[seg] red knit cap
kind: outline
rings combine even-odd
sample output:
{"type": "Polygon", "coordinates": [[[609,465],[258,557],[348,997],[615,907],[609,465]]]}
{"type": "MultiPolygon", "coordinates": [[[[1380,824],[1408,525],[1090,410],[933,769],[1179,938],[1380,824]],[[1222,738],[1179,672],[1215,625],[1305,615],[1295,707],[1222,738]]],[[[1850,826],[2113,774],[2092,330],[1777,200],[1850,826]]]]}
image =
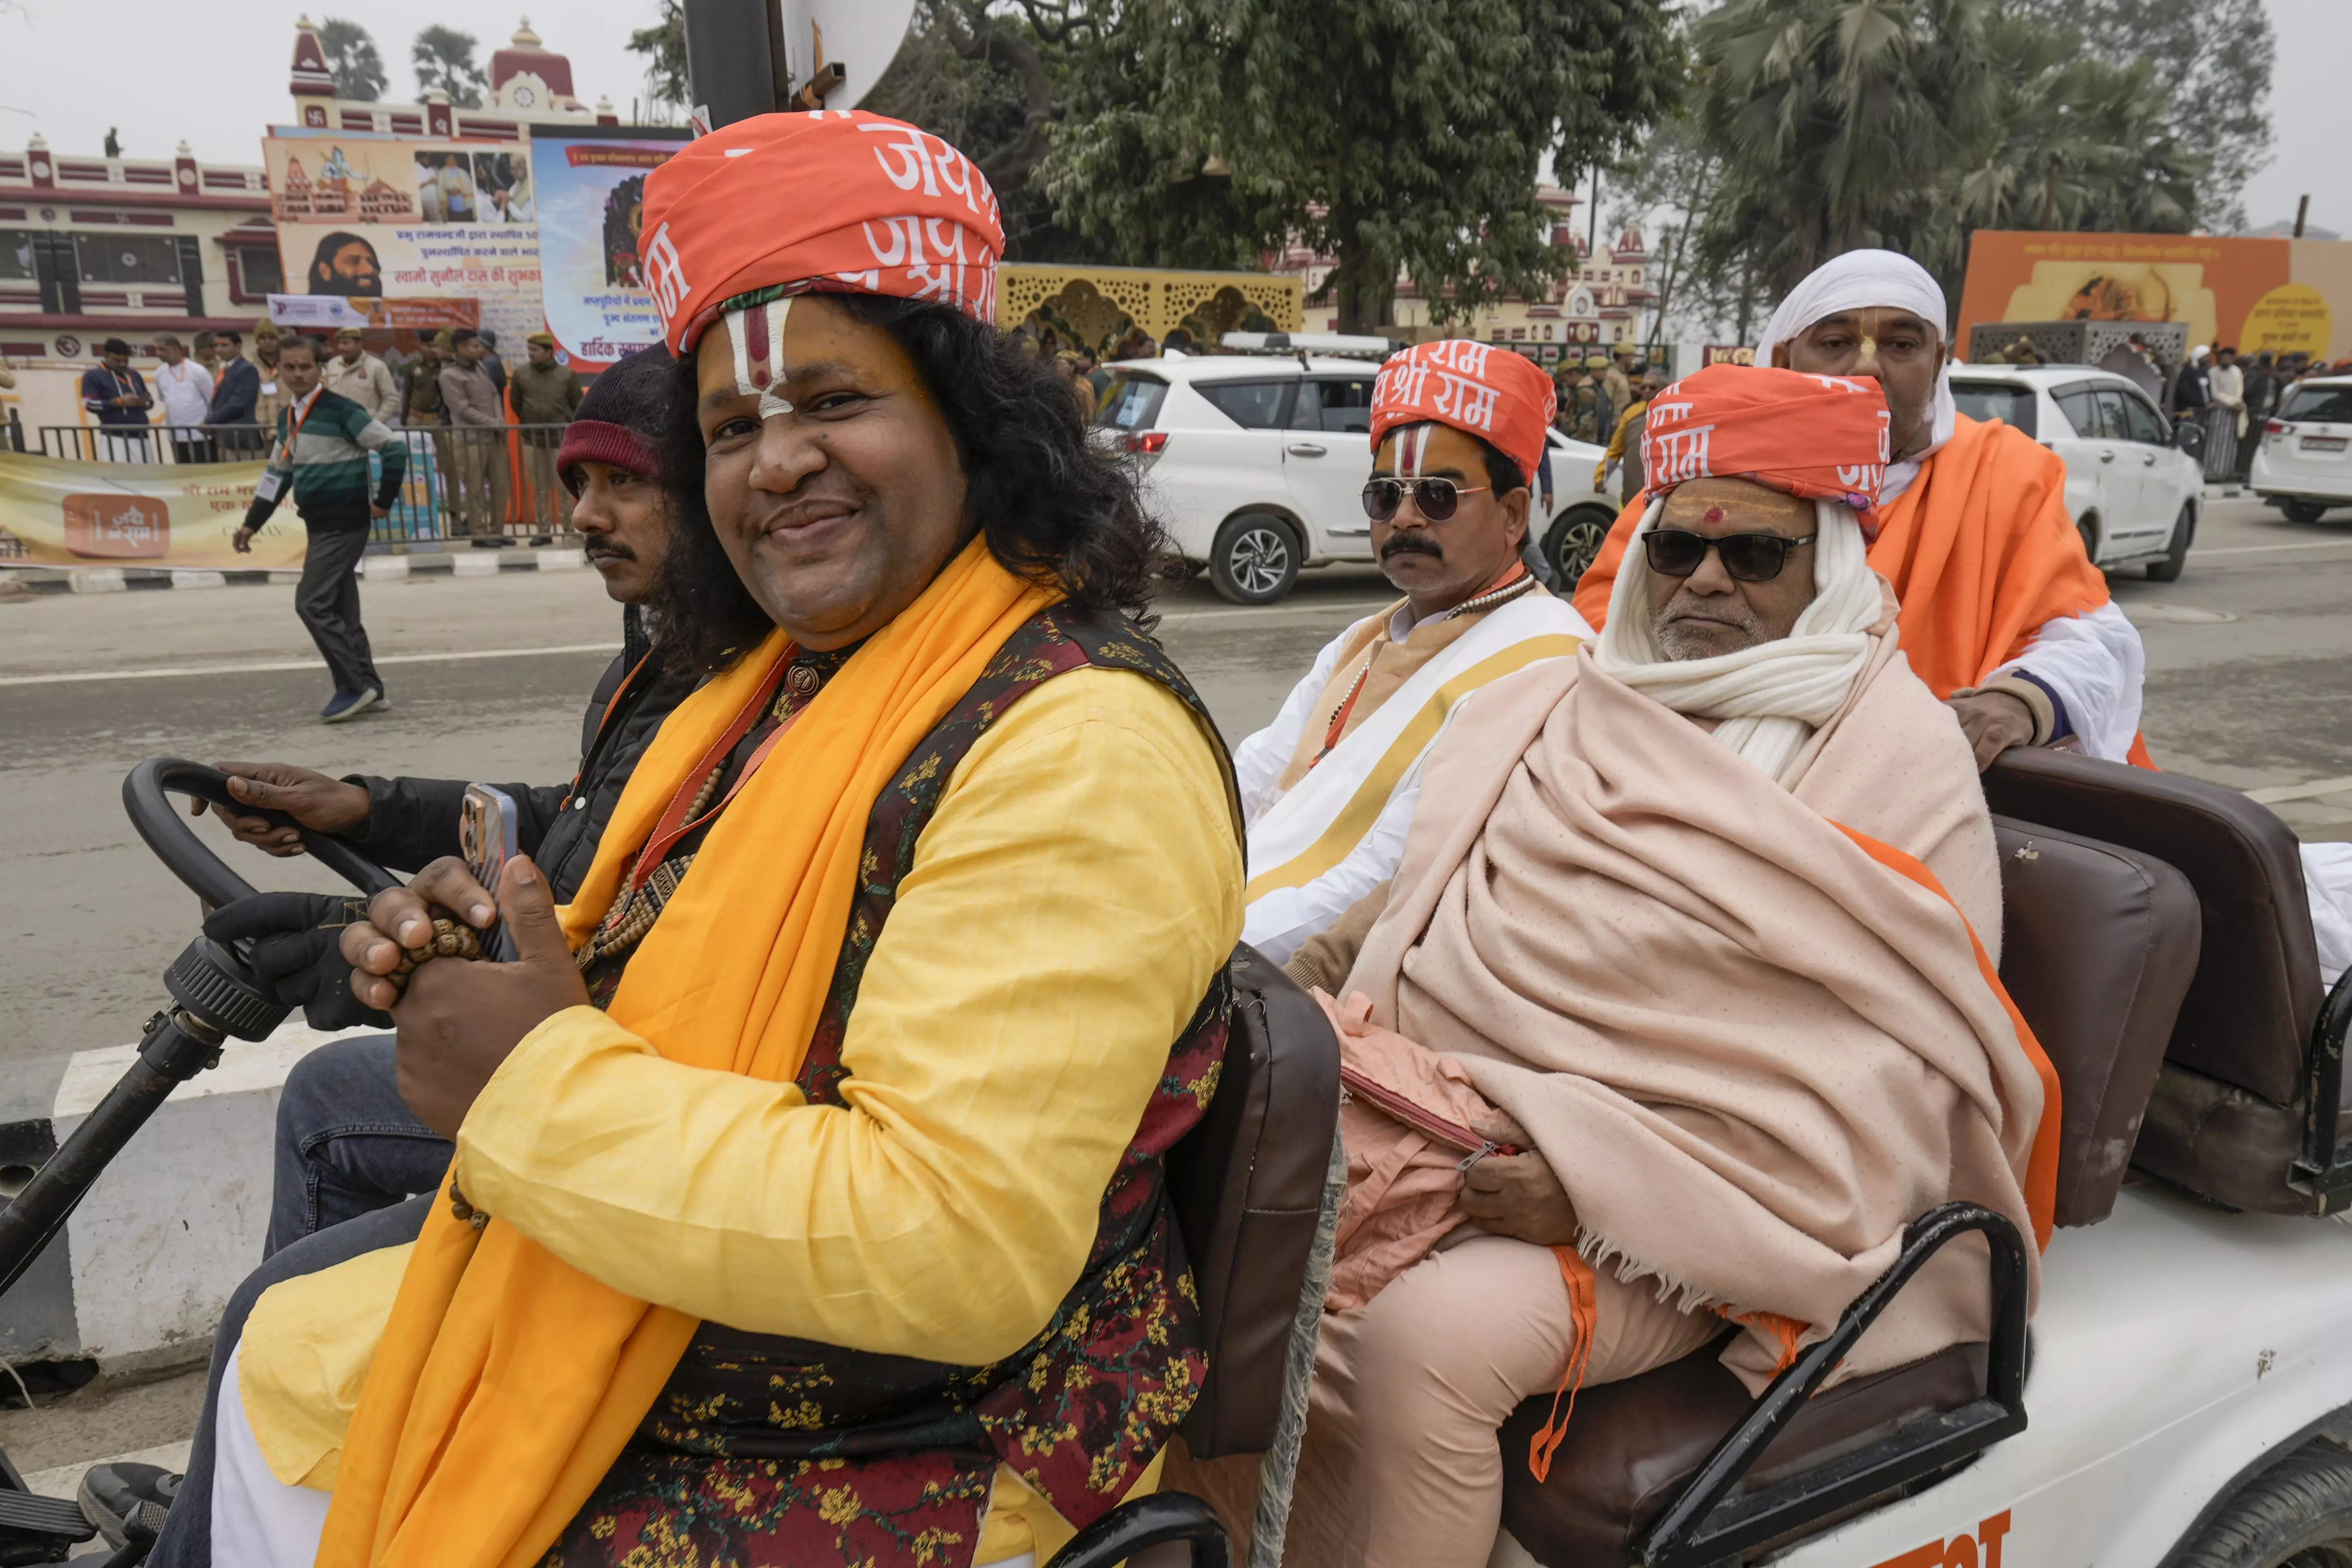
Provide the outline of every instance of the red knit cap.
{"type": "Polygon", "coordinates": [[[640,255],[644,278],[662,317],[665,339],[675,353],[686,354],[730,300],[759,290],[860,292],[944,301],[984,321],[992,320],[1003,237],[997,201],[982,172],[947,142],[904,122],[855,110],[765,114],[729,124],[698,139],[646,177],[640,255]]]}
{"type": "Polygon", "coordinates": [[[1558,403],[1552,379],[1528,359],[1512,351],[1466,340],[1446,340],[1414,346],[1387,360],[1376,380],[1370,429],[1371,447],[1375,454],[1391,427],[1426,422],[1443,423],[1489,442],[1516,463],[1528,481],[1535,479],[1558,403]]]}
{"type": "Polygon", "coordinates": [[[1651,495],[1664,495],[1684,481],[1706,477],[1740,477],[1791,494],[1845,502],[1861,515],[1866,537],[1875,532],[1874,510],[1889,458],[1889,415],[1882,387],[1876,380],[1818,375],[1775,368],[1717,364],[1670,384],[1650,400],[1642,439],[1643,469],[1651,495]]]}

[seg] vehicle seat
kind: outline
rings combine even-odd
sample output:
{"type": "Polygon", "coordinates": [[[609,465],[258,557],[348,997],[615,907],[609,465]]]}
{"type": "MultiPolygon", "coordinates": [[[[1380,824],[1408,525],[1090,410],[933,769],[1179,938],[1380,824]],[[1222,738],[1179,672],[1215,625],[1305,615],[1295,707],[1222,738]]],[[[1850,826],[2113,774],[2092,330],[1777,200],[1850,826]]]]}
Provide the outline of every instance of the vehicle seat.
{"type": "MultiPolygon", "coordinates": [[[[2109,1213],[2199,948],[2197,899],[2182,874],[2154,858],[2085,838],[1995,818],[2003,888],[2002,979],[2058,1072],[2063,1102],[2056,1215],[2062,1225],[2089,1224],[2109,1213]]],[[[1504,1525],[1538,1561],[1553,1568],[1587,1568],[1635,1562],[1633,1546],[1752,1406],[1745,1386],[1718,1363],[1722,1342],[1633,1379],[1583,1389],[1546,1482],[1537,1483],[1527,1463],[1529,1440],[1549,1416],[1550,1395],[1524,1403],[1501,1430],[1505,1464],[1504,1525]]],[[[1986,1393],[1986,1346],[1973,1343],[1821,1392],[1767,1449],[1744,1482],[1751,1492],[1975,1401],[1986,1393]]]]}
{"type": "Polygon", "coordinates": [[[2092,837],[2159,858],[2185,874],[2202,909],[2202,945],[2137,1144],[2134,1163],[2141,1171],[2234,1208],[2288,1215],[2312,1215],[2343,1207],[2352,1193],[2342,1131],[2347,1100],[2341,1068],[2341,1017],[2330,1024],[2333,1044],[2317,1038],[2324,998],[2296,838],[2270,809],[2221,786],[2060,752],[2019,749],[2006,753],[1984,777],[1992,809],[2012,818],[2092,837]]]}
{"type": "Polygon", "coordinates": [[[1281,1405],[1286,1359],[1320,1209],[1339,1108],[1339,1050],[1328,1020],[1307,992],[1256,951],[1243,943],[1228,963],[1234,992],[1234,1024],[1215,1093],[1204,1116],[1166,1155],[1169,1193],[1198,1289],[1209,1365],[1204,1386],[1180,1429],[1195,1458],[1261,1452],[1272,1446],[1281,1405]]]}

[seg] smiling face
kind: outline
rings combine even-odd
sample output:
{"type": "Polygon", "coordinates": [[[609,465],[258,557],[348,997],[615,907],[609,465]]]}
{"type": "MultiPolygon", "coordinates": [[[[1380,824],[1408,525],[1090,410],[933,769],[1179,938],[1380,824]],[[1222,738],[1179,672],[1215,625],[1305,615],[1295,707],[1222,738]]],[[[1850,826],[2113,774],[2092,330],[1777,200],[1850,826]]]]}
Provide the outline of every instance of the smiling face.
{"type": "Polygon", "coordinates": [[[1444,479],[1463,488],[1453,514],[1440,522],[1428,520],[1409,492],[1391,519],[1371,522],[1371,540],[1376,558],[1391,584],[1406,595],[1419,618],[1444,612],[1483,592],[1517,559],[1526,533],[1529,493],[1524,486],[1497,496],[1492,488],[1482,448],[1476,438],[1450,426],[1433,423],[1407,426],[1390,431],[1376,452],[1372,479],[1444,479]]]}
{"type": "Polygon", "coordinates": [[[585,558],[603,576],[610,598],[624,605],[643,603],[657,580],[670,541],[673,515],[662,486],[621,468],[592,459],[578,464],[580,488],[572,514],[573,526],[583,535],[585,558]]]}
{"type": "Polygon", "coordinates": [[[1891,307],[1872,307],[1836,312],[1809,326],[1792,340],[1774,346],[1773,364],[1806,374],[1874,379],[1880,384],[1890,409],[1890,449],[1898,462],[1924,451],[1933,435],[1928,416],[1946,355],[1938,328],[1907,310],[1891,307]]]}
{"type": "Polygon", "coordinates": [[[806,295],[732,315],[706,331],[697,352],[698,419],[706,446],[705,499],[715,530],[742,582],[772,619],[805,648],[821,651],[849,646],[887,624],[929,585],[968,533],[966,481],[952,434],[911,359],[887,331],[858,321],[833,299],[806,295]],[[771,333],[772,311],[783,314],[782,333],[771,333]]]}
{"type": "MultiPolygon", "coordinates": [[[[1653,571],[1647,577],[1655,640],[1663,656],[1674,661],[1717,657],[1790,636],[1795,621],[1815,595],[1814,546],[1790,551],[1779,575],[1763,583],[1740,582],[1725,570],[1719,551],[1710,549],[1693,575],[1679,580],[1653,571]]],[[[1669,494],[1657,526],[1717,538],[1736,533],[1770,533],[1798,539],[1815,533],[1818,521],[1813,502],[1746,479],[1712,477],[1684,483],[1669,494]]]]}

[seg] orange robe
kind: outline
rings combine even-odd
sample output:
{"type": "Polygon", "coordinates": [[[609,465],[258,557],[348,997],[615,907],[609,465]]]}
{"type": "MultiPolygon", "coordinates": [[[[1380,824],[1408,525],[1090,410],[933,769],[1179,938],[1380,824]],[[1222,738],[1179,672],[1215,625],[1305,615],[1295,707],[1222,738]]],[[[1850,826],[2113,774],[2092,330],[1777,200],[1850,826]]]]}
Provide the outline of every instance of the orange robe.
{"type": "MultiPolygon", "coordinates": [[[[1961,415],[1949,442],[1924,461],[1913,483],[1880,513],[1880,533],[1867,553],[1870,565],[1891,583],[1899,599],[1900,642],[1912,668],[1939,698],[1981,684],[1995,669],[2019,657],[2046,622],[2095,610],[2110,601],[2104,574],[2092,564],[2064,503],[2064,459],[2004,422],[1980,422],[1961,415]]],[[[1574,605],[1596,629],[1603,625],[1620,563],[1649,500],[1643,491],[1621,512],[1601,553],[1575,588],[1574,605]]],[[[2131,761],[2150,767],[2143,741],[2134,740],[2131,761]]]]}

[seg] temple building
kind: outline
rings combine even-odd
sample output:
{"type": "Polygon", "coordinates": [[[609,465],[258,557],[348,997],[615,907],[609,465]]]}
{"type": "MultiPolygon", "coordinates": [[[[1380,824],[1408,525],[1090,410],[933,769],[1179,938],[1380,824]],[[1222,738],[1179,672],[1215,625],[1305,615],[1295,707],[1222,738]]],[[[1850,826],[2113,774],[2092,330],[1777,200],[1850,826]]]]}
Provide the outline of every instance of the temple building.
{"type": "Polygon", "coordinates": [[[453,105],[444,91],[429,89],[416,104],[339,99],[315,24],[306,16],[297,22],[289,85],[295,102],[295,124],[312,130],[386,134],[415,139],[528,142],[533,125],[621,124],[621,117],[606,99],[586,106],[574,95],[572,68],[567,56],[548,49],[525,17],[506,46],[492,52],[488,69],[488,90],[479,109],[453,105]]]}

